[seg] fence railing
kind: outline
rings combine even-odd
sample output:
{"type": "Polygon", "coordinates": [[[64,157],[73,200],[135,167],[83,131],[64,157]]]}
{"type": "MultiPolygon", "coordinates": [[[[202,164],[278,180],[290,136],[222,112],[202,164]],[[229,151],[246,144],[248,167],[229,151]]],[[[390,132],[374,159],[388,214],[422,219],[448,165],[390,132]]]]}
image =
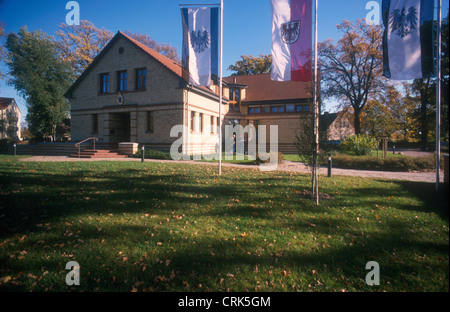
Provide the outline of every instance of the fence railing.
{"type": "Polygon", "coordinates": [[[75,144],[75,147],[78,147],[78,156],[80,159],[81,155],[81,144],[91,140],[93,141],[93,148],[95,151],[95,142],[99,139],[95,137],[90,137],[86,139],[75,144]]]}

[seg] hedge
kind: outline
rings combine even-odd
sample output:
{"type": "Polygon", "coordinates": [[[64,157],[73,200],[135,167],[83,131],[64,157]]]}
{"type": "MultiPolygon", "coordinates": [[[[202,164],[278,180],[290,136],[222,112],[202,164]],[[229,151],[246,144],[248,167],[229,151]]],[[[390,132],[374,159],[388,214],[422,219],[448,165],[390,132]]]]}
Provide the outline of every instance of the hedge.
{"type": "MultiPolygon", "coordinates": [[[[337,168],[369,170],[390,171],[400,171],[404,172],[411,171],[420,171],[435,170],[436,165],[435,156],[431,155],[432,156],[415,157],[409,156],[381,158],[374,156],[360,156],[358,157],[338,154],[332,157],[332,165],[337,168]]],[[[443,156],[441,159],[441,168],[443,168],[443,156]]],[[[327,162],[323,162],[323,166],[327,164],[327,162]]]]}
{"type": "MultiPolygon", "coordinates": [[[[155,159],[166,160],[170,160],[172,159],[170,153],[167,153],[155,150],[147,150],[147,148],[144,152],[144,157],[147,159],[155,159]]],[[[133,157],[137,158],[141,158],[142,156],[142,150],[139,150],[138,152],[133,155],[133,157]]]]}

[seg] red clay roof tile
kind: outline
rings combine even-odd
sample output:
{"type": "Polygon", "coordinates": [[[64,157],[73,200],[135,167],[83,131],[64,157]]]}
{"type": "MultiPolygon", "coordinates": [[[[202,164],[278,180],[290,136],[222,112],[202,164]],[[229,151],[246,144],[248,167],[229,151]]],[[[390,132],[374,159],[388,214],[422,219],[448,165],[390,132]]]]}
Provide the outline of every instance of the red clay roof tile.
{"type": "Polygon", "coordinates": [[[235,76],[223,78],[227,83],[232,84],[247,85],[247,87],[245,102],[262,101],[293,99],[309,98],[312,97],[308,89],[312,87],[310,83],[295,81],[286,81],[284,82],[272,81],[269,74],[261,74],[257,75],[235,76]]]}

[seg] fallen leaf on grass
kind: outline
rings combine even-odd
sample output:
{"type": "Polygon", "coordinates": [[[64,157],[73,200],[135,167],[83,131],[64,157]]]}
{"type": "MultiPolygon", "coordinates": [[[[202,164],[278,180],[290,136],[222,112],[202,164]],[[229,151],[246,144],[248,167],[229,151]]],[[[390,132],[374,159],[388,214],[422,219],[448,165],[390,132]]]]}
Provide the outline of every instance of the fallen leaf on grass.
{"type": "Polygon", "coordinates": [[[10,281],[12,279],[11,276],[8,276],[4,277],[0,279],[0,283],[6,283],[10,281]]]}

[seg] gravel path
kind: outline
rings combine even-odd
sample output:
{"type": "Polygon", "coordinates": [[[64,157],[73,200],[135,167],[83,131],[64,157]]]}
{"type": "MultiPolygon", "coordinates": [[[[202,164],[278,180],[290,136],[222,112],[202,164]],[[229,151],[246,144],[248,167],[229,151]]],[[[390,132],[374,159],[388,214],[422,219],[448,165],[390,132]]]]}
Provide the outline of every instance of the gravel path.
{"type": "MultiPolygon", "coordinates": [[[[382,171],[360,170],[346,169],[332,168],[332,175],[340,176],[339,175],[349,176],[368,177],[384,179],[390,179],[436,183],[436,175],[435,171],[425,172],[394,172],[382,171]]],[[[94,159],[74,158],[63,156],[33,156],[20,159],[23,161],[48,162],[75,161],[142,161],[138,158],[100,158],[94,159]]],[[[310,172],[307,166],[301,163],[288,161],[284,160],[282,164],[279,164],[276,170],[295,172],[308,173],[310,172]]],[[[145,162],[164,162],[193,164],[217,166],[217,163],[212,163],[188,161],[158,160],[145,159],[145,162]]],[[[222,163],[222,167],[233,167],[259,169],[259,166],[255,165],[240,165],[236,164],[222,163]]],[[[327,175],[327,168],[323,167],[319,169],[319,175],[327,175]]],[[[440,181],[444,180],[443,170],[440,170],[440,181]]]]}

